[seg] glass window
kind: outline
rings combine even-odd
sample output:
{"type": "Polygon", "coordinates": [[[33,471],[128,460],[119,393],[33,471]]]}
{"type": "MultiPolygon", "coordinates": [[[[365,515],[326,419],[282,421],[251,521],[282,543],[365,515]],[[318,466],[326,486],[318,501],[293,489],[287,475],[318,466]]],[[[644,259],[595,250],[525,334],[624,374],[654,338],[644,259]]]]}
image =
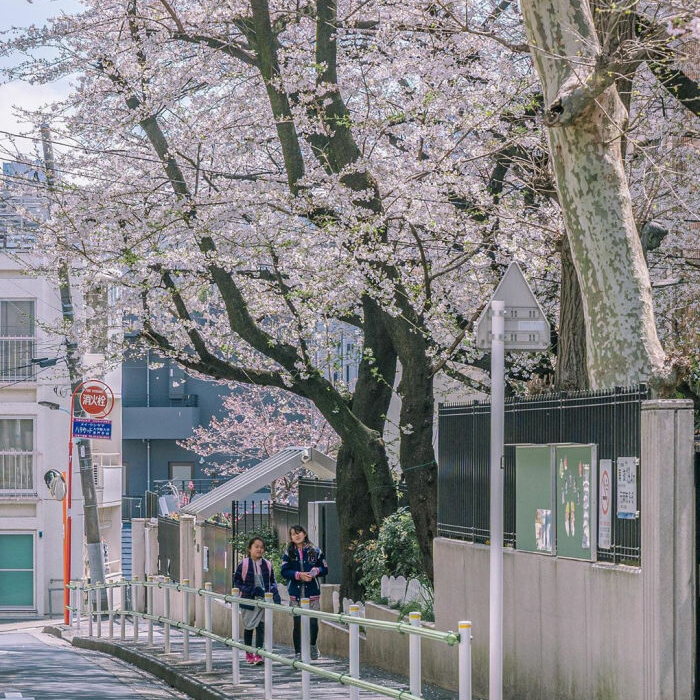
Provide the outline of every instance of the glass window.
{"type": "Polygon", "coordinates": [[[35,322],[34,301],[22,301],[9,300],[5,301],[0,301],[0,337],[33,337],[35,330],[35,322]]]}
{"type": "Polygon", "coordinates": [[[33,452],[33,419],[0,419],[0,451],[5,452],[33,452]]]}

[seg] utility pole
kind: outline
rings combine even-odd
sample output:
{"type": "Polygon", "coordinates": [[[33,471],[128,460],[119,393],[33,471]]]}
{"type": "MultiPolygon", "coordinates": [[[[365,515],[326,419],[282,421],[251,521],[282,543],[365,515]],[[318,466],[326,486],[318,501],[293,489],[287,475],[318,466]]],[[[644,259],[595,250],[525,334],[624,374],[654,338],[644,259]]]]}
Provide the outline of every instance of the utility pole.
{"type": "MultiPolygon", "coordinates": [[[[96,493],[94,485],[91,446],[89,440],[75,437],[75,444],[77,449],[83,497],[84,525],[88,554],[90,581],[94,583],[105,581],[104,560],[100,532],[96,493]]],[[[65,336],[66,358],[73,399],[72,414],[81,410],[77,389],[83,383],[78,345],[72,338],[75,317],[71,291],[68,260],[63,256],[58,267],[59,288],[65,336]]],[[[55,165],[50,131],[48,125],[42,124],[41,133],[47,185],[49,191],[53,192],[55,187],[55,165]]],[[[68,478],[72,484],[72,472],[68,478]]],[[[72,513],[67,514],[72,518],[72,513]]]]}

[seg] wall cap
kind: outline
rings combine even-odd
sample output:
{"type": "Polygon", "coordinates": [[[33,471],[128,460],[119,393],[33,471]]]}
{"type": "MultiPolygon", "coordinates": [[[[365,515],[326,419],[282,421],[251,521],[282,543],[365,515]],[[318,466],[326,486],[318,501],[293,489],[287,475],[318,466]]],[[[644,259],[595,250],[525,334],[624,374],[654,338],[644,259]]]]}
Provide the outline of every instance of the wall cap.
{"type": "Polygon", "coordinates": [[[693,401],[689,399],[654,399],[642,401],[641,410],[692,410],[694,406],[693,401]]]}

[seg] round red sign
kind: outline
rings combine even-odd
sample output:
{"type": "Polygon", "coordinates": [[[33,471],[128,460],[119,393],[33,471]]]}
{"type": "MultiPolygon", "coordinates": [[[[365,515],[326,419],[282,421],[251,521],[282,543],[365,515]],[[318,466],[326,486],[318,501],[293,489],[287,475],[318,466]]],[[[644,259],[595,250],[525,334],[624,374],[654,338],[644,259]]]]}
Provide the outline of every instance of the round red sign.
{"type": "Polygon", "coordinates": [[[106,417],[111,411],[113,406],[114,400],[113,394],[110,388],[102,382],[94,381],[87,385],[83,388],[79,399],[81,408],[88,414],[94,417],[106,417]]]}

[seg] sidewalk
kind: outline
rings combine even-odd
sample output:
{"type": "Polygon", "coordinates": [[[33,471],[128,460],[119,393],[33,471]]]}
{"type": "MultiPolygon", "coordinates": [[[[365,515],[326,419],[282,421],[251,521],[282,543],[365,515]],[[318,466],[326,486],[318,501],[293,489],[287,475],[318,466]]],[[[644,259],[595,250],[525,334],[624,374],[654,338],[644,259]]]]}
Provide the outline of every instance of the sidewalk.
{"type": "MultiPolygon", "coordinates": [[[[249,700],[264,700],[264,666],[247,666],[244,661],[241,665],[241,684],[234,687],[232,681],[232,649],[213,642],[213,671],[205,672],[205,640],[190,634],[190,661],[182,661],[182,634],[177,630],[171,630],[171,654],[164,654],[164,640],[162,629],[154,624],[153,647],[147,645],[147,626],[141,622],[139,643],[134,644],[132,625],[127,621],[125,642],[119,641],[119,621],[115,620],[114,639],[107,639],[108,628],[106,617],[102,620],[102,638],[87,638],[87,622],[82,620],[80,637],[74,635],[74,630],[59,626],[51,629],[75,645],[113,655],[152,673],[198,700],[222,700],[226,698],[245,698],[249,700]]],[[[277,700],[298,700],[301,695],[301,672],[279,664],[273,664],[273,697],[277,700]]],[[[360,678],[388,688],[408,689],[408,679],[380,670],[365,666],[360,669],[360,678]]],[[[350,689],[333,681],[310,675],[311,697],[344,698],[349,696],[350,689]]],[[[337,673],[347,673],[348,660],[323,656],[313,664],[337,673]]],[[[423,683],[423,697],[427,700],[453,700],[457,694],[423,683]]],[[[362,689],[359,696],[365,700],[379,700],[386,697],[362,689]]],[[[274,652],[292,657],[293,649],[275,644],[274,652]]],[[[92,632],[96,636],[96,624],[92,632]]]]}

